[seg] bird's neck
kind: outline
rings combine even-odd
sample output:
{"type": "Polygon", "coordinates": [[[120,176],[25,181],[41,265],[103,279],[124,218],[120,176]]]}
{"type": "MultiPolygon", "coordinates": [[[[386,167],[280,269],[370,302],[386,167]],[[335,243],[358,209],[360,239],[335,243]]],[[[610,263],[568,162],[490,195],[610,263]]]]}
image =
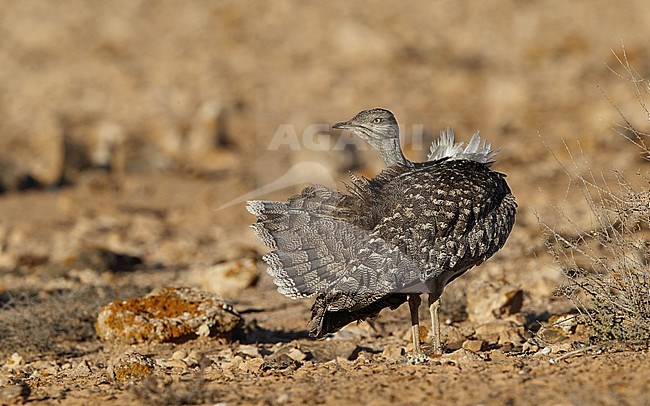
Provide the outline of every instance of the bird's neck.
{"type": "Polygon", "coordinates": [[[387,166],[400,165],[408,165],[411,163],[404,156],[400,145],[399,138],[393,138],[395,139],[386,140],[381,143],[378,148],[387,166]]]}

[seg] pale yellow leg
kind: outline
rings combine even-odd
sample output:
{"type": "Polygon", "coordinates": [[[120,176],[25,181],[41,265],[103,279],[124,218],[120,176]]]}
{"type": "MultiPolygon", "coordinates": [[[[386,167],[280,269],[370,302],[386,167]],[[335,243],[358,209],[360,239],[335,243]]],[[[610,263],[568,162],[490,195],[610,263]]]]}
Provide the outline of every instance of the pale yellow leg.
{"type": "Polygon", "coordinates": [[[433,344],[433,349],[435,354],[441,354],[442,352],[441,336],[440,327],[439,314],[440,302],[440,298],[434,299],[437,296],[433,294],[429,294],[428,299],[429,309],[431,317],[432,328],[433,344]]]}

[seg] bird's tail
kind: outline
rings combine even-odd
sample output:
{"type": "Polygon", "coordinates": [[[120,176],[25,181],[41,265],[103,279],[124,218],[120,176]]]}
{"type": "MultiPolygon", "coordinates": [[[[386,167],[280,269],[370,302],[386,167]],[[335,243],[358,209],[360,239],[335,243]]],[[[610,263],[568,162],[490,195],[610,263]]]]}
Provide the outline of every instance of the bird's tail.
{"type": "Polygon", "coordinates": [[[319,336],[333,332],[350,321],[375,316],[382,308],[392,305],[386,298],[399,293],[409,284],[422,278],[418,268],[396,245],[385,241],[375,233],[359,224],[360,212],[364,206],[354,197],[320,186],[305,188],[300,195],[292,197],[288,202],[248,201],[247,209],[259,219],[252,225],[253,230],[272,251],[262,257],[269,266],[268,272],[273,278],[279,292],[290,298],[298,298],[319,295],[312,311],[312,335],[319,336]]]}
{"type": "Polygon", "coordinates": [[[251,226],[256,235],[273,251],[262,258],[269,265],[268,272],[273,278],[279,292],[291,298],[307,297],[326,290],[334,278],[341,277],[347,262],[355,256],[353,251],[359,248],[351,233],[336,232],[355,227],[347,223],[345,219],[350,211],[340,204],[344,198],[340,193],[321,186],[305,188],[300,195],[292,197],[288,202],[248,201],[247,210],[259,219],[251,226]]]}

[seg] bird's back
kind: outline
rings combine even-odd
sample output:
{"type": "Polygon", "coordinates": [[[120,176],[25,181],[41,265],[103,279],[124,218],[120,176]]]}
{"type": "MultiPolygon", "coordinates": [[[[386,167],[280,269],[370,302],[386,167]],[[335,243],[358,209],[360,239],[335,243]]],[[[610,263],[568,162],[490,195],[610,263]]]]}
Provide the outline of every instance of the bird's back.
{"type": "Polygon", "coordinates": [[[516,207],[516,203],[502,174],[490,170],[487,165],[469,160],[443,160],[431,162],[416,163],[413,167],[392,167],[384,171],[374,179],[355,183],[352,191],[363,203],[359,208],[359,214],[364,218],[361,223],[369,224],[373,232],[387,242],[399,246],[401,251],[416,263],[421,273],[422,281],[443,276],[443,286],[458,273],[487,259],[502,247],[513,226],[516,207]]]}

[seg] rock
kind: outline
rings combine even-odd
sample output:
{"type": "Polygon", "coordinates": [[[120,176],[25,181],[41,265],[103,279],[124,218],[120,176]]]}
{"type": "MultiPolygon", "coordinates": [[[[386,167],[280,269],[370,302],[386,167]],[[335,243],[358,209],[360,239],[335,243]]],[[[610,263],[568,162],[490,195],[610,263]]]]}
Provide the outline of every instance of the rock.
{"type": "Polygon", "coordinates": [[[255,358],[260,357],[260,353],[258,348],[256,346],[250,345],[240,345],[238,349],[238,352],[249,357],[255,358]]]}
{"type": "Polygon", "coordinates": [[[381,355],[386,359],[390,361],[395,361],[400,359],[405,355],[405,351],[403,347],[399,346],[391,345],[387,345],[384,349],[381,355]]]}
{"type": "Polygon", "coordinates": [[[526,342],[526,332],[523,326],[517,326],[516,328],[510,329],[505,330],[500,333],[498,341],[498,344],[503,346],[510,343],[516,347],[526,342]]]}
{"type": "Polygon", "coordinates": [[[163,360],[157,361],[157,364],[163,367],[170,368],[174,368],[185,369],[187,368],[187,364],[181,359],[171,359],[169,360],[163,360]]]}
{"type": "Polygon", "coordinates": [[[338,357],[344,358],[350,360],[356,359],[361,349],[359,346],[349,341],[336,341],[332,340],[332,341],[322,343],[320,342],[312,342],[301,346],[302,350],[311,353],[315,361],[320,362],[326,362],[334,360],[338,357]]]}
{"type": "Polygon", "coordinates": [[[197,357],[189,356],[185,358],[184,357],[183,361],[187,366],[188,367],[192,368],[200,365],[199,360],[197,357]]]}
{"type": "Polygon", "coordinates": [[[185,149],[190,158],[196,158],[204,155],[209,151],[226,142],[223,138],[223,122],[223,110],[221,104],[216,100],[209,100],[201,105],[190,124],[190,129],[185,139],[186,144],[185,149]]]}
{"type": "Polygon", "coordinates": [[[555,344],[564,342],[570,339],[568,334],[561,328],[556,326],[546,326],[542,328],[537,332],[536,337],[545,342],[551,344],[555,344]]]}
{"type": "Polygon", "coordinates": [[[90,366],[86,360],[82,360],[72,372],[70,376],[77,378],[90,376],[92,374],[92,370],[90,366]]]}
{"type": "Polygon", "coordinates": [[[467,311],[469,319],[476,323],[486,323],[495,319],[517,313],[521,310],[523,303],[523,291],[507,284],[489,283],[485,282],[476,285],[467,291],[467,311]]]}
{"type": "Polygon", "coordinates": [[[443,325],[442,328],[443,341],[445,349],[453,352],[461,348],[463,344],[469,336],[473,335],[475,331],[464,331],[464,330],[454,326],[449,326],[443,325]]]}
{"type": "Polygon", "coordinates": [[[137,382],[150,375],[154,372],[154,361],[149,357],[143,355],[136,352],[132,352],[123,355],[111,361],[107,369],[107,375],[109,379],[114,382],[124,384],[124,383],[137,382]]]}
{"type": "Polygon", "coordinates": [[[251,359],[245,360],[239,364],[239,369],[246,373],[256,373],[261,371],[265,362],[262,358],[253,358],[251,359]]]}
{"type": "Polygon", "coordinates": [[[25,363],[24,358],[17,353],[13,353],[3,366],[4,368],[12,370],[24,365],[25,363]]]}
{"type": "Polygon", "coordinates": [[[578,325],[578,319],[579,315],[575,314],[565,314],[561,315],[550,316],[549,323],[552,327],[562,330],[565,334],[569,335],[575,333],[576,329],[578,325]]]}
{"type": "Polygon", "coordinates": [[[210,326],[207,324],[202,324],[198,329],[196,333],[198,337],[207,337],[211,335],[210,326]]]}
{"type": "Polygon", "coordinates": [[[535,341],[531,340],[527,340],[522,346],[522,352],[529,353],[535,353],[539,351],[539,347],[535,341]]]}
{"type": "Polygon", "coordinates": [[[67,116],[65,125],[70,128],[65,134],[65,167],[64,172],[66,181],[76,182],[79,172],[90,169],[100,169],[109,170],[120,174],[124,171],[126,153],[125,148],[125,136],[123,128],[114,121],[84,117],[75,117],[67,116]]]}
{"type": "Polygon", "coordinates": [[[351,340],[368,337],[372,336],[372,328],[370,324],[366,322],[360,323],[352,323],[346,326],[333,335],[333,339],[340,340],[351,340]]]}
{"type": "Polygon", "coordinates": [[[118,252],[110,249],[98,247],[83,247],[72,257],[65,262],[65,267],[69,269],[84,269],[89,268],[96,271],[109,271],[117,273],[134,271],[138,265],[142,265],[143,261],[141,257],[118,252]]]}
{"type": "Polygon", "coordinates": [[[478,361],[482,361],[483,359],[475,353],[462,348],[449,354],[444,354],[442,358],[443,360],[447,360],[456,363],[474,362],[478,361]]]}
{"type": "Polygon", "coordinates": [[[196,268],[189,272],[184,278],[189,285],[193,285],[225,297],[235,297],[243,290],[254,285],[257,281],[259,276],[259,272],[256,261],[251,258],[246,258],[219,264],[207,269],[203,268],[196,268]]]}
{"type": "Polygon", "coordinates": [[[24,404],[31,392],[30,388],[24,381],[20,381],[16,384],[10,385],[4,387],[0,387],[0,405],[7,405],[24,404]]]}
{"type": "Polygon", "coordinates": [[[261,369],[264,371],[271,370],[298,369],[301,363],[289,357],[288,353],[284,351],[279,351],[266,360],[264,360],[261,369]]]}
{"type": "Polygon", "coordinates": [[[34,120],[30,122],[28,131],[31,135],[24,139],[24,149],[22,154],[17,150],[12,151],[12,156],[24,161],[29,169],[29,174],[36,184],[43,185],[53,185],[59,183],[63,174],[65,157],[63,132],[56,114],[34,114],[34,120]]]}
{"type": "Polygon", "coordinates": [[[462,348],[475,353],[477,352],[481,352],[486,350],[488,346],[486,341],[482,340],[478,339],[480,340],[467,340],[462,344],[462,348]]]}
{"type": "Polygon", "coordinates": [[[496,320],[481,325],[476,328],[475,336],[479,339],[485,340],[490,344],[498,344],[502,345],[508,342],[512,343],[516,346],[525,342],[525,328],[511,320],[496,320]]]}
{"type": "Polygon", "coordinates": [[[551,344],[547,347],[545,348],[550,348],[553,353],[555,353],[568,352],[573,350],[573,343],[569,340],[568,340],[564,342],[551,344]]]}
{"type": "Polygon", "coordinates": [[[161,342],[196,338],[201,327],[207,324],[211,336],[228,336],[242,321],[242,317],[227,303],[219,297],[207,292],[191,288],[172,288],[168,287],[144,297],[110,303],[102,308],[99,313],[96,324],[96,332],[102,340],[111,341],[115,340],[127,343],[157,341],[161,342]]]}
{"type": "Polygon", "coordinates": [[[172,359],[175,360],[181,360],[187,357],[188,355],[186,351],[182,350],[177,350],[179,351],[175,351],[172,355],[172,359]]]}
{"type": "Polygon", "coordinates": [[[300,350],[296,348],[290,350],[287,354],[289,357],[296,361],[303,361],[307,358],[307,354],[304,353],[300,350]]]}

